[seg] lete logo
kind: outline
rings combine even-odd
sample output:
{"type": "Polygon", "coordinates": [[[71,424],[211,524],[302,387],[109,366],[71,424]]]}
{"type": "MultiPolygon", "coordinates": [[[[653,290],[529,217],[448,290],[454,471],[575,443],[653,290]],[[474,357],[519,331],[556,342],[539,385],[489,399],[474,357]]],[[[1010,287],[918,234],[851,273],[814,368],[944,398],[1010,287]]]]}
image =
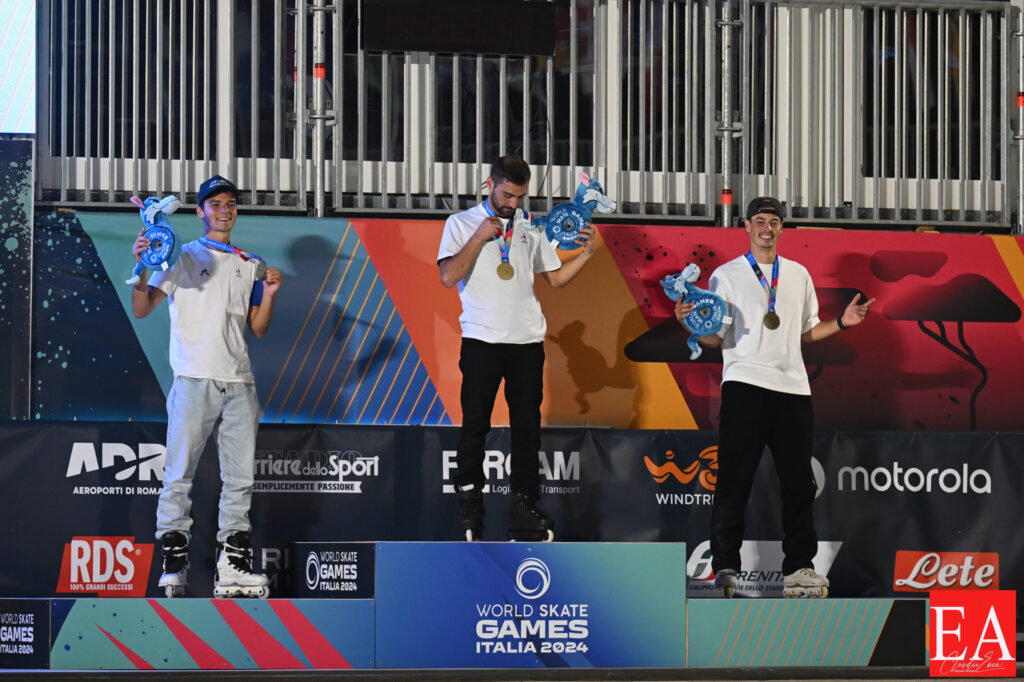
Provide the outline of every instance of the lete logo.
{"type": "Polygon", "coordinates": [[[65,546],[57,588],[57,593],[94,593],[98,596],[137,597],[145,596],[154,549],[154,544],[135,544],[134,537],[108,537],[86,536],[75,537],[65,546]]]}
{"type": "Polygon", "coordinates": [[[894,590],[916,592],[947,589],[957,590],[980,589],[999,589],[999,555],[995,553],[986,553],[897,551],[895,560],[894,581],[894,590]]]}
{"type": "Polygon", "coordinates": [[[1012,591],[973,591],[936,591],[929,594],[931,625],[929,629],[930,675],[946,677],[1011,677],[1015,675],[1016,643],[1015,639],[1016,611],[1016,593],[1012,591]]]}

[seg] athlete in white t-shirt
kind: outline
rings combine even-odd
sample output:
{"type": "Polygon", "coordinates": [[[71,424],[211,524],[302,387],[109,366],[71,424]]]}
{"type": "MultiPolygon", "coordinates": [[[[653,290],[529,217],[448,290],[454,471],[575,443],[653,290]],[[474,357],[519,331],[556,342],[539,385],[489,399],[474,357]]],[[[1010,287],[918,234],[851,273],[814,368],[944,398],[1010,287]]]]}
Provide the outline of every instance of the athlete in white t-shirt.
{"type": "MultiPolygon", "coordinates": [[[[170,362],[176,378],[167,399],[168,421],[164,479],[157,509],[157,537],[163,545],[164,571],[159,583],[170,596],[181,596],[187,583],[188,551],[192,521],[190,492],[198,460],[218,419],[217,445],[222,482],[217,537],[219,548],[214,596],[267,596],[267,577],[252,571],[249,513],[254,474],[256,432],[260,410],[244,334],[246,324],[258,339],[267,332],[282,279],[278,269],[267,268],[264,282],[258,282],[259,260],[231,245],[231,234],[237,220],[237,187],[220,176],[214,176],[200,186],[196,211],[204,226],[203,238],[185,245],[177,262],[168,270],[157,272],[148,283],[145,269],[133,290],[133,312],[138,319],[148,315],[167,298],[171,323],[170,362]]],[[[149,245],[143,229],[132,250],[137,258],[149,245]]]]}
{"type": "MultiPolygon", "coordinates": [[[[726,301],[733,323],[716,334],[698,339],[709,348],[722,348],[723,376],[718,449],[718,472],[711,524],[712,565],[718,583],[730,597],[738,582],[745,510],[756,468],[766,446],[771,449],[782,492],[784,592],[788,596],[827,596],[828,580],[814,572],[812,562],[818,546],[813,523],[812,506],[816,491],[811,465],[813,422],[809,383],[800,344],[822,340],[864,320],[874,299],[861,303],[858,293],[837,320],[820,321],[814,285],[805,267],[776,253],[783,226],[783,208],[774,197],[758,197],[749,203],[745,225],[750,240],[749,252],[716,268],[710,279],[710,288],[726,301]]],[[[679,299],[674,311],[680,324],[694,306],[679,299]]]]}
{"type": "Polygon", "coordinates": [[[547,325],[534,290],[535,272],[557,289],[571,282],[595,251],[596,232],[590,223],[581,230],[581,252],[563,264],[542,230],[531,228],[529,217],[520,207],[528,191],[530,167],[519,157],[506,156],[493,163],[487,185],[490,194],[481,204],[447,218],[437,257],[442,285],[450,287],[457,285],[463,310],[460,320],[463,338],[459,365],[463,375],[461,394],[463,420],[457,451],[458,470],[455,478],[466,539],[480,539],[483,527],[484,447],[498,386],[504,378],[510,420],[511,442],[509,536],[514,539],[552,539],[553,523],[536,505],[539,489],[540,406],[543,398],[544,337],[547,325]]]}

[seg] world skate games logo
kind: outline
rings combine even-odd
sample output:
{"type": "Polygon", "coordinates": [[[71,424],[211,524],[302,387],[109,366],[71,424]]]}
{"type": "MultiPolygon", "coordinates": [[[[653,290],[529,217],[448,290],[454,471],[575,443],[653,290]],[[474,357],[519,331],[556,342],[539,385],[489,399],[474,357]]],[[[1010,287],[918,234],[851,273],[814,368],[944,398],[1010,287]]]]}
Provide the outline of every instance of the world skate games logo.
{"type": "Polygon", "coordinates": [[[98,445],[90,442],[75,442],[71,447],[65,477],[75,482],[72,493],[78,495],[156,495],[160,492],[167,446],[161,443],[139,443],[136,450],[126,443],[105,442],[98,445]]]}
{"type": "Polygon", "coordinates": [[[995,553],[973,552],[940,552],[902,551],[896,552],[893,589],[897,591],[924,592],[939,590],[999,590],[999,555],[995,553]]]}
{"type": "MultiPolygon", "coordinates": [[[[748,597],[764,597],[777,598],[783,595],[783,574],[781,568],[784,556],[781,541],[758,541],[744,540],[741,546],[740,553],[742,569],[738,573],[738,583],[735,593],[748,597]]],[[[709,539],[697,545],[691,552],[687,562],[687,597],[716,597],[721,594],[715,584],[715,575],[712,569],[712,557],[709,539]]],[[[842,541],[819,541],[817,552],[813,560],[813,570],[826,577],[842,545],[842,541]]]]}
{"type": "Polygon", "coordinates": [[[100,597],[145,597],[154,549],[154,544],[136,543],[134,537],[75,536],[65,545],[56,593],[95,594],[100,597]]]}
{"type": "Polygon", "coordinates": [[[533,558],[527,558],[520,564],[516,574],[516,591],[523,597],[527,599],[538,599],[546,593],[550,584],[551,577],[549,569],[545,563],[539,559],[533,558]],[[532,582],[530,577],[535,578],[532,582]]]}
{"type": "Polygon", "coordinates": [[[476,654],[585,654],[589,647],[587,640],[590,633],[590,604],[584,603],[537,602],[548,593],[553,580],[548,564],[537,558],[528,557],[519,564],[514,580],[514,590],[528,602],[516,602],[508,599],[494,603],[476,603],[475,650],[476,654]]]}
{"type": "Polygon", "coordinates": [[[1016,672],[1016,591],[987,590],[946,591],[929,592],[929,672],[932,677],[1014,677],[1016,672]]]}
{"type": "Polygon", "coordinates": [[[375,479],[379,476],[379,455],[365,455],[353,450],[340,451],[303,450],[256,450],[254,493],[363,493],[363,481],[375,479]]]}
{"type": "MultiPolygon", "coordinates": [[[[567,452],[556,450],[549,453],[544,451],[539,452],[539,471],[542,479],[540,490],[542,494],[569,495],[580,493],[580,451],[567,452]]],[[[507,493],[511,490],[507,481],[511,471],[511,456],[499,450],[486,450],[483,467],[485,477],[488,482],[483,489],[484,493],[507,493]]],[[[442,450],[442,492],[454,494],[455,488],[452,481],[457,469],[456,450],[442,450]]]]}

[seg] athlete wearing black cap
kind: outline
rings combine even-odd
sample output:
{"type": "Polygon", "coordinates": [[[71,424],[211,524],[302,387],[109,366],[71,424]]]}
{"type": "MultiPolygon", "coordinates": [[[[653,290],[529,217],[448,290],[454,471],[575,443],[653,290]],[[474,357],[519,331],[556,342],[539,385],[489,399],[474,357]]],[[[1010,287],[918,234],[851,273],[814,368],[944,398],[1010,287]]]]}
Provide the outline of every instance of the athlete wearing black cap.
{"type": "MultiPolygon", "coordinates": [[[[758,197],[749,202],[744,223],[749,239],[749,252],[716,268],[710,279],[710,288],[726,301],[733,323],[715,335],[701,337],[700,344],[722,350],[723,372],[718,451],[718,475],[711,522],[712,565],[718,583],[730,597],[737,586],[746,506],[758,464],[766,446],[771,450],[782,491],[784,593],[788,596],[827,596],[828,579],[814,572],[812,562],[818,548],[811,510],[816,490],[811,464],[813,421],[810,386],[801,351],[801,344],[821,340],[863,321],[874,299],[861,304],[859,293],[836,320],[820,321],[814,285],[805,267],[777,254],[784,220],[783,205],[774,197],[758,197]]],[[[680,299],[674,310],[681,323],[694,307],[680,299]]]]}

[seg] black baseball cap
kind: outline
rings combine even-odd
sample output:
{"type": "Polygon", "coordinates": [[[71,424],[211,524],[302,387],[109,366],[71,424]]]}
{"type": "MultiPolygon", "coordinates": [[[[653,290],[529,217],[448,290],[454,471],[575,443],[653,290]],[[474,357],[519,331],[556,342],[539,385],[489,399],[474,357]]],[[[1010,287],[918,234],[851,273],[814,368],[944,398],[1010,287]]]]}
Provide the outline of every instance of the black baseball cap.
{"type": "Polygon", "coordinates": [[[197,197],[197,204],[201,205],[207,198],[215,194],[226,192],[233,194],[236,200],[241,196],[236,186],[230,181],[219,175],[215,175],[201,183],[197,197]]]}
{"type": "Polygon", "coordinates": [[[748,205],[745,219],[749,220],[758,214],[762,213],[775,215],[784,221],[784,216],[782,204],[774,197],[758,197],[752,200],[748,205]]]}

